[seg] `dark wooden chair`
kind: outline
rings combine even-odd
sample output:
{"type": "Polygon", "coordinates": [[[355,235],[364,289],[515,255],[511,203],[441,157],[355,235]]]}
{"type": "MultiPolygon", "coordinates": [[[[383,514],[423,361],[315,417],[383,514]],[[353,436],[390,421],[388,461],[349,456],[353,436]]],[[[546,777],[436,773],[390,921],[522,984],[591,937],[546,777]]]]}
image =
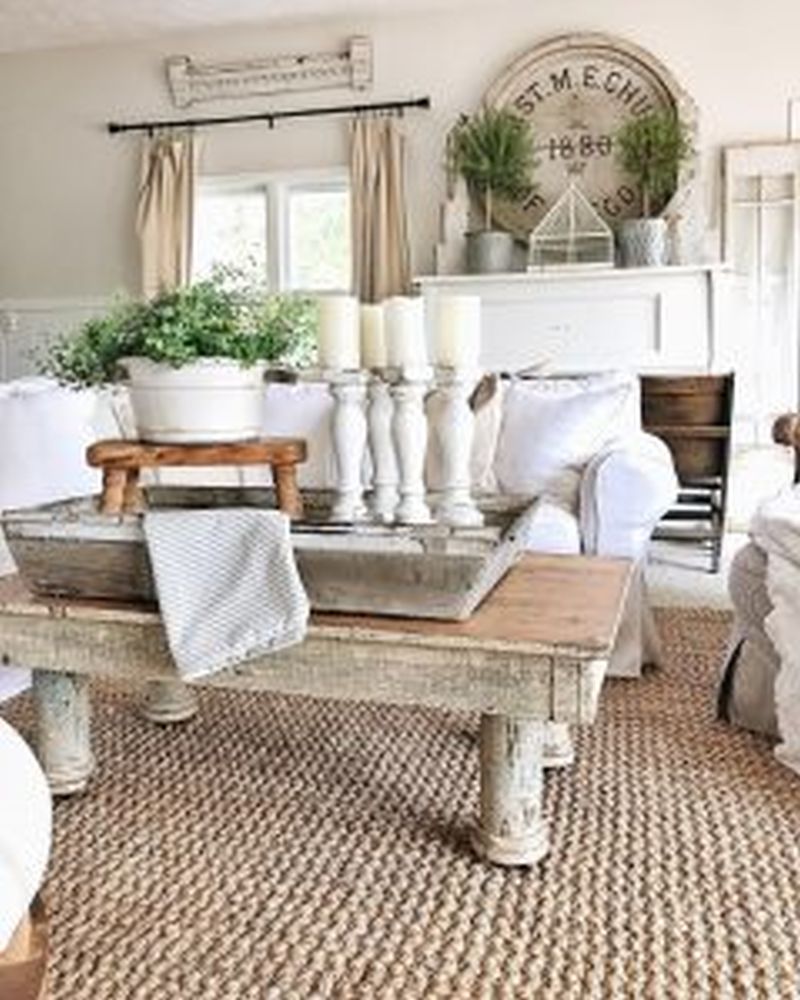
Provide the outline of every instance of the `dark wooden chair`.
{"type": "Polygon", "coordinates": [[[719,571],[726,512],[734,389],[734,374],[717,375],[649,375],[641,377],[642,399],[642,423],[645,430],[660,437],[671,449],[680,486],[678,502],[666,515],[655,531],[654,537],[694,541],[709,548],[711,558],[710,572],[719,571]]]}

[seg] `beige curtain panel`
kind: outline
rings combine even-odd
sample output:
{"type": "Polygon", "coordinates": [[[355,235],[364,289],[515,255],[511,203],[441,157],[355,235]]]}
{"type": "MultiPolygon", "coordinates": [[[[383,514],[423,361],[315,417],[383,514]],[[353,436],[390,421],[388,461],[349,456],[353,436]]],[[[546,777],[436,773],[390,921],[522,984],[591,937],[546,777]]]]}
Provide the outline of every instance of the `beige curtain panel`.
{"type": "Polygon", "coordinates": [[[148,299],[164,290],[170,290],[188,283],[190,276],[195,173],[195,150],[192,135],[180,136],[158,136],[147,141],[143,150],[141,183],[138,201],[137,232],[140,240],[142,267],[142,291],[148,299]]]}
{"type": "Polygon", "coordinates": [[[405,141],[391,118],[359,117],[353,122],[351,142],[351,172],[353,281],[354,293],[364,302],[378,302],[390,296],[409,293],[411,282],[405,179],[405,141]]]}

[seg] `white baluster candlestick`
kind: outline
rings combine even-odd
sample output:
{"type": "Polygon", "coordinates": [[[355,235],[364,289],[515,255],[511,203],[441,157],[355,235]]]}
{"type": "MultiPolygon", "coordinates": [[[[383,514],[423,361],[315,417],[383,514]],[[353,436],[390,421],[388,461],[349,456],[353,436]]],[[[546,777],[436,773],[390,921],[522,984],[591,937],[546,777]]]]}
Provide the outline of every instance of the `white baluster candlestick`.
{"type": "Polygon", "coordinates": [[[326,372],[334,404],[332,423],[332,438],[337,478],[336,493],[330,520],[350,523],[365,520],[368,514],[363,497],[362,469],[367,440],[367,425],[365,409],[366,397],[366,374],[362,372],[326,372]]]}
{"type": "Polygon", "coordinates": [[[392,431],[393,404],[388,384],[379,373],[373,373],[368,384],[368,438],[372,467],[373,492],[371,502],[372,515],[378,522],[391,523],[394,519],[399,499],[399,476],[392,431]]]}
{"type": "Polygon", "coordinates": [[[436,510],[436,519],[444,524],[461,527],[479,526],[483,524],[483,518],[471,494],[470,463],[475,424],[474,415],[469,404],[469,397],[479,378],[477,369],[442,367],[436,369],[437,385],[442,397],[442,403],[434,431],[437,437],[441,463],[442,491],[436,510]]]}
{"type": "Polygon", "coordinates": [[[428,366],[416,367],[390,370],[389,378],[394,409],[392,421],[392,431],[399,473],[399,487],[400,501],[396,511],[396,521],[405,524],[427,524],[433,521],[427,504],[424,474],[428,429],[424,404],[425,396],[432,380],[432,369],[428,366]]]}

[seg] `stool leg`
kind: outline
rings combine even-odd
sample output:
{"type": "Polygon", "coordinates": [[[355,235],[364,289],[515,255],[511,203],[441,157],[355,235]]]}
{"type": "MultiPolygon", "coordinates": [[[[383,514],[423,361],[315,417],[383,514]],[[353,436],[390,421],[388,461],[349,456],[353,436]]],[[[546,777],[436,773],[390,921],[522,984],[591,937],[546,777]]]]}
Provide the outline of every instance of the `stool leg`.
{"type": "Polygon", "coordinates": [[[119,514],[123,510],[127,479],[126,470],[106,467],[103,471],[103,489],[100,508],[103,514],[119,514]]]}
{"type": "Polygon", "coordinates": [[[139,484],[139,469],[135,468],[126,470],[126,476],[123,501],[123,510],[127,513],[141,513],[145,508],[144,496],[139,484]]]}
{"type": "Polygon", "coordinates": [[[296,475],[296,466],[292,464],[272,465],[275,483],[277,503],[280,510],[289,515],[292,520],[299,520],[303,515],[303,504],[302,497],[297,484],[296,475]]]}

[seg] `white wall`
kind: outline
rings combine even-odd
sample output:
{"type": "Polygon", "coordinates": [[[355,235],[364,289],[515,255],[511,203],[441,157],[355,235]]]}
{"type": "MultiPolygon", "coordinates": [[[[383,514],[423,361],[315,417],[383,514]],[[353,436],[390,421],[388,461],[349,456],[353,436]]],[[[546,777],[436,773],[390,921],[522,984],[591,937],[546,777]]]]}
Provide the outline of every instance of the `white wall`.
{"type": "MultiPolygon", "coordinates": [[[[666,5],[634,0],[571,0],[524,0],[446,13],[342,20],[174,36],[143,43],[0,56],[0,299],[99,296],[139,283],[133,231],[138,142],[133,136],[110,138],[102,128],[106,120],[174,115],[164,78],[163,59],[179,52],[201,59],[236,58],[288,51],[328,49],[353,33],[369,33],[374,40],[376,68],[374,100],[430,94],[435,110],[408,115],[415,270],[430,271],[442,183],[442,136],[459,111],[472,109],[495,76],[519,53],[554,34],[572,30],[598,30],[618,34],[648,48],[671,68],[700,105],[704,175],[708,181],[716,175],[719,146],[732,141],[784,139],[788,98],[800,95],[798,48],[800,13],[796,0],[674,0],[666,5]]],[[[346,160],[346,128],[341,120],[283,124],[271,132],[261,126],[234,127],[207,132],[203,165],[208,173],[341,164],[346,160]]],[[[350,98],[345,91],[201,106],[203,114],[350,98]]],[[[708,183],[705,200],[709,212],[715,213],[716,183],[708,183]]]]}

